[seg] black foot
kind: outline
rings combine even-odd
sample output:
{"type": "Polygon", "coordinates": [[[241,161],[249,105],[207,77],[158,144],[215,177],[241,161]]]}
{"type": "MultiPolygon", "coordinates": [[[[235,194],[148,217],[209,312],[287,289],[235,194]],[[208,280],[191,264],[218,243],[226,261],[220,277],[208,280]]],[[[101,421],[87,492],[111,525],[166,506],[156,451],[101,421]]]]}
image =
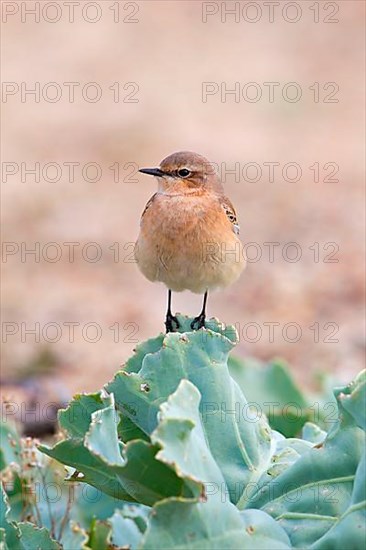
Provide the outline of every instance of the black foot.
{"type": "Polygon", "coordinates": [[[205,317],[207,317],[203,314],[200,314],[198,317],[194,318],[190,325],[193,331],[194,330],[198,330],[205,327],[205,317]]]}
{"type": "Polygon", "coordinates": [[[168,314],[166,317],[165,325],[166,329],[166,333],[172,332],[176,332],[180,327],[177,317],[176,317],[172,315],[168,314]]]}

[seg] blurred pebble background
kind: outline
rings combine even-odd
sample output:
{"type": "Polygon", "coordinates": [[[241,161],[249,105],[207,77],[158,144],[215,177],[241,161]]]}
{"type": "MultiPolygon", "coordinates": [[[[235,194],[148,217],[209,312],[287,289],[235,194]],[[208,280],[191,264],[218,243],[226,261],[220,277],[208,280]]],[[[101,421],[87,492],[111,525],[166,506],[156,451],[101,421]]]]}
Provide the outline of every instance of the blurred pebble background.
{"type": "MultiPolygon", "coordinates": [[[[136,172],[137,167],[154,166],[174,150],[195,150],[217,163],[224,173],[239,166],[240,176],[227,172],[225,188],[236,207],[250,262],[237,284],[210,297],[208,314],[237,327],[241,336],[237,354],[265,359],[281,356],[291,364],[296,380],[310,387],[316,372],[329,371],[339,380],[348,381],[361,367],[364,350],[364,195],[363,178],[364,156],[364,2],[348,0],[326,8],[323,2],[300,2],[301,16],[297,22],[295,8],[277,7],[271,24],[268,9],[262,2],[239,2],[241,17],[223,14],[221,2],[169,1],[110,2],[79,2],[70,21],[70,8],[57,1],[58,10],[40,3],[39,22],[23,8],[34,9],[35,2],[8,2],[2,37],[3,95],[2,103],[3,215],[3,327],[2,380],[10,384],[38,372],[45,359],[52,377],[47,393],[62,401],[74,392],[99,389],[131,354],[137,343],[163,330],[167,290],[144,279],[131,259],[142,210],[155,189],[156,182],[136,172]],[[273,101],[269,101],[269,82],[275,83],[273,101]],[[25,92],[38,87],[39,97],[25,92]],[[300,88],[301,98],[291,101],[300,88]],[[299,165],[302,177],[295,181],[299,165]],[[274,177],[268,163],[273,163],[274,177]]],[[[174,296],[174,310],[193,316],[200,311],[201,297],[186,293],[174,296]]]]}

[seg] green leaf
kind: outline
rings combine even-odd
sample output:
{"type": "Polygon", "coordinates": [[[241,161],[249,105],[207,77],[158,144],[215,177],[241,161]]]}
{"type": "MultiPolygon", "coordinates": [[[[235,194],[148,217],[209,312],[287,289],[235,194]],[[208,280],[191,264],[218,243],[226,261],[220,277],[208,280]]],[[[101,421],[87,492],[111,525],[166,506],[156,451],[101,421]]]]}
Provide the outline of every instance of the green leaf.
{"type": "Polygon", "coordinates": [[[261,549],[265,550],[270,549],[287,549],[292,547],[288,536],[286,532],[273,518],[263,511],[254,509],[252,510],[245,510],[241,512],[241,516],[244,522],[246,532],[250,535],[253,546],[249,546],[249,548],[261,549]]]}
{"type": "Polygon", "coordinates": [[[0,492],[1,496],[0,505],[0,527],[2,534],[2,538],[6,545],[10,548],[15,548],[19,543],[20,531],[15,522],[11,522],[8,518],[10,513],[10,508],[7,496],[2,483],[1,482],[0,492]]]}
{"type": "Polygon", "coordinates": [[[20,445],[19,436],[15,426],[12,422],[6,421],[8,422],[0,422],[0,439],[1,443],[0,452],[0,470],[2,470],[6,467],[13,462],[19,462],[20,458],[20,445]]]}
{"type": "Polygon", "coordinates": [[[42,452],[55,459],[74,468],[82,474],[75,479],[89,484],[115,498],[150,505],[163,498],[174,495],[184,495],[191,497],[201,492],[201,484],[195,483],[178,478],[170,468],[155,458],[160,448],[140,440],[131,441],[124,446],[122,456],[117,431],[117,414],[114,408],[113,396],[109,396],[104,402],[106,408],[100,409],[98,400],[95,411],[88,410],[90,421],[89,428],[83,438],[77,437],[61,441],[51,448],[44,446],[39,447],[42,452]]]}
{"type": "Polygon", "coordinates": [[[75,522],[71,520],[66,528],[61,540],[63,550],[84,550],[89,539],[89,538],[86,532],[80,525],[75,522]]]}
{"type": "Polygon", "coordinates": [[[10,509],[6,494],[1,483],[0,520],[0,524],[2,544],[10,550],[16,549],[19,550],[32,550],[36,549],[45,550],[59,550],[61,547],[56,541],[51,538],[47,529],[43,527],[38,529],[34,524],[27,522],[21,522],[17,523],[12,521],[8,521],[10,509]]]}
{"type": "Polygon", "coordinates": [[[126,515],[125,508],[122,510],[116,510],[112,517],[108,520],[112,527],[112,543],[117,546],[135,549],[139,546],[143,532],[139,529],[136,517],[132,518],[126,515]]]}
{"type": "MultiPolygon", "coordinates": [[[[358,524],[360,510],[364,514],[365,503],[353,504],[353,499],[360,500],[364,495],[360,488],[365,480],[361,459],[363,456],[365,444],[365,434],[356,424],[355,419],[343,409],[343,392],[336,391],[339,410],[339,419],[337,424],[330,432],[324,442],[318,444],[305,453],[281,474],[258,490],[247,504],[263,509],[279,522],[287,531],[294,547],[307,548],[323,537],[325,548],[331,548],[335,546],[326,546],[327,537],[333,532],[337,532],[345,520],[348,525],[352,515],[352,521],[358,524]]],[[[352,548],[357,548],[358,529],[349,543],[352,548]]],[[[357,392],[358,385],[353,385],[354,391],[357,392]]],[[[365,395],[362,400],[365,404],[365,395]]]]}
{"type": "Polygon", "coordinates": [[[121,510],[116,510],[122,513],[124,518],[132,519],[135,523],[141,533],[145,532],[147,527],[149,515],[151,511],[151,508],[143,505],[129,504],[125,504],[121,510]]]}
{"type": "Polygon", "coordinates": [[[9,550],[9,548],[6,542],[6,533],[4,528],[0,528],[0,546],[1,550],[9,550]]]}
{"type": "Polygon", "coordinates": [[[266,414],[272,428],[289,437],[297,435],[306,421],[311,418],[306,397],[296,385],[292,378],[288,369],[283,362],[275,361],[265,365],[252,359],[241,361],[235,358],[230,358],[229,365],[230,373],[239,385],[246,396],[250,397],[250,401],[255,403],[266,414]]]}
{"type": "Polygon", "coordinates": [[[34,524],[27,522],[22,522],[17,524],[20,531],[20,538],[19,545],[16,549],[27,550],[60,550],[61,548],[60,544],[56,541],[51,538],[49,533],[46,528],[37,528],[34,524]]]}
{"type": "Polygon", "coordinates": [[[128,373],[137,372],[141,369],[143,359],[147,354],[151,353],[155,353],[159,351],[162,345],[165,335],[161,334],[157,337],[153,338],[146,341],[141,344],[137,345],[134,351],[134,355],[128,360],[123,369],[123,371],[128,373]]]}
{"type": "Polygon", "coordinates": [[[225,487],[225,482],[222,474],[211,453],[206,441],[204,430],[199,412],[200,394],[196,387],[187,380],[182,380],[177,389],[160,408],[159,423],[151,438],[152,442],[162,446],[156,458],[171,466],[180,477],[192,477],[199,482],[210,483],[210,485],[217,488],[217,493],[225,487]]]}
{"type": "Polygon", "coordinates": [[[107,401],[105,399],[106,404],[105,408],[94,411],[91,415],[91,421],[88,430],[85,435],[84,440],[85,447],[95,456],[111,464],[123,465],[124,461],[121,455],[121,451],[120,444],[118,439],[117,426],[119,420],[119,416],[114,406],[114,399],[112,394],[107,401]]]}
{"type": "Polygon", "coordinates": [[[107,521],[102,521],[94,519],[91,524],[89,541],[87,546],[93,550],[108,550],[111,545],[112,525],[107,521]]]}
{"type": "Polygon", "coordinates": [[[101,392],[97,393],[89,394],[77,394],[66,409],[59,409],[58,416],[60,427],[71,437],[83,437],[88,429],[92,420],[92,414],[98,411],[102,410],[110,405],[110,398],[103,398],[101,392]]]}
{"type": "MultiPolygon", "coordinates": [[[[335,396],[320,396],[315,404],[299,390],[285,366],[276,361],[264,367],[247,360],[243,365],[228,356],[236,342],[236,330],[211,319],[204,330],[190,331],[190,318],[179,316],[180,332],[161,335],[138,346],[135,354],[107,387],[109,393],[79,395],[59,416],[65,439],[52,447],[41,446],[43,452],[75,470],[68,483],[83,482],[75,490],[75,501],[66,520],[61,541],[65,550],[86,547],[86,536],[90,548],[129,547],[133,550],[186,549],[196,550],[215,549],[225,550],[290,548],[335,550],[361,548],[365,537],[366,469],[365,437],[366,403],[366,376],[361,373],[350,385],[335,389],[335,396]],[[88,503],[80,491],[80,487],[90,489],[96,497],[101,490],[105,493],[98,503],[88,503]],[[270,422],[289,437],[302,432],[302,439],[287,437],[269,428],[262,410],[269,412],[270,422]],[[114,501],[117,497],[122,508],[114,510],[114,501]],[[325,425],[331,424],[328,434],[320,428],[325,425]],[[120,499],[136,503],[132,505],[122,504],[120,499]],[[320,425],[312,423],[319,416],[320,425]]],[[[47,532],[37,533],[28,525],[12,523],[6,502],[0,532],[4,547],[15,548],[25,533],[25,538],[49,536],[47,532]]],[[[64,497],[53,509],[57,517],[54,532],[58,533],[65,503],[64,497]]],[[[47,524],[45,502],[39,501],[39,522],[47,524]]],[[[43,481],[58,478],[47,474],[43,481]]]]}
{"type": "Polygon", "coordinates": [[[152,353],[148,352],[142,359],[142,348],[140,348],[141,371],[129,373],[121,371],[107,387],[107,391],[114,393],[118,409],[146,434],[151,435],[157,425],[159,407],[177,388],[181,380],[185,378],[191,381],[198,389],[202,397],[200,404],[200,413],[205,432],[205,436],[214,459],[222,472],[233,502],[237,502],[248,483],[256,481],[268,465],[271,454],[271,439],[270,430],[264,418],[258,418],[256,410],[252,410],[240,389],[229,374],[227,362],[229,353],[233,346],[233,341],[223,334],[229,334],[233,338],[234,328],[223,328],[220,324],[211,322],[216,331],[209,329],[186,333],[170,333],[165,336],[160,351],[152,353]]]}
{"type": "Polygon", "coordinates": [[[120,421],[118,428],[118,435],[121,440],[125,443],[127,443],[136,439],[140,439],[146,441],[150,441],[149,436],[142,431],[139,427],[135,425],[131,419],[126,416],[123,416],[120,421]]]}
{"type": "Polygon", "coordinates": [[[5,479],[10,476],[9,482],[3,484],[11,507],[11,515],[16,518],[17,514],[21,513],[23,509],[22,496],[23,489],[21,481],[18,474],[15,470],[15,464],[20,469],[21,461],[21,451],[20,438],[15,425],[10,421],[0,422],[0,439],[1,443],[0,452],[0,470],[3,471],[2,477],[5,479]],[[6,467],[8,470],[8,474],[4,471],[6,467]]]}
{"type": "MultiPolygon", "coordinates": [[[[70,519],[76,524],[81,526],[84,530],[89,529],[91,522],[94,517],[101,520],[105,520],[110,518],[116,508],[120,503],[120,501],[115,499],[96,488],[85,483],[75,484],[73,504],[70,513],[70,519]]],[[[70,482],[66,481],[64,485],[70,485],[70,482]]]]}
{"type": "Polygon", "coordinates": [[[335,393],[344,410],[346,410],[354,419],[357,425],[366,431],[366,370],[362,370],[352,383],[345,387],[336,389],[335,393]]]}
{"type": "MultiPolygon", "coordinates": [[[[364,450],[360,461],[357,467],[354,480],[352,494],[348,506],[336,520],[329,530],[318,540],[311,547],[318,550],[331,548],[335,550],[342,550],[345,548],[361,548],[365,545],[366,537],[366,451],[364,450]]],[[[351,414],[355,424],[364,428],[365,424],[366,395],[365,376],[365,371],[362,371],[348,387],[335,392],[340,404],[340,408],[344,408],[347,412],[351,414]]],[[[350,424],[347,418],[341,422],[340,427],[345,424],[350,424]]]]}
{"type": "Polygon", "coordinates": [[[342,550],[348,548],[363,548],[366,540],[366,453],[365,451],[363,457],[357,469],[351,499],[348,507],[342,515],[334,521],[327,532],[313,544],[312,548],[319,550],[326,549],[342,550]]]}
{"type": "Polygon", "coordinates": [[[171,550],[172,548],[182,550],[267,550],[286,549],[290,548],[289,540],[284,530],[267,514],[257,511],[246,511],[241,513],[229,502],[210,498],[206,503],[192,503],[173,498],[155,505],[148,528],[141,544],[141,550],[171,550]]]}
{"type": "Polygon", "coordinates": [[[317,426],[317,425],[310,422],[307,422],[304,426],[302,432],[302,438],[307,441],[311,442],[315,444],[322,443],[326,437],[327,433],[317,426]]]}

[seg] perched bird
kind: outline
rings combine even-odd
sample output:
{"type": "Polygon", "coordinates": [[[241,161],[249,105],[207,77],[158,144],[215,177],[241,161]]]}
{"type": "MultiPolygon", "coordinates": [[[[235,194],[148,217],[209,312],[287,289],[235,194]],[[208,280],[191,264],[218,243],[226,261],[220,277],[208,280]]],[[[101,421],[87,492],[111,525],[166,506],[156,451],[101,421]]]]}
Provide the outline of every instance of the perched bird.
{"type": "Polygon", "coordinates": [[[171,293],[185,290],[204,294],[202,312],[191,322],[191,328],[195,330],[205,326],[206,306],[208,291],[229,285],[238,279],[245,265],[245,259],[241,242],[238,237],[239,227],[234,207],[226,196],[214,165],[201,155],[192,152],[182,151],[170,155],[161,162],[159,168],[143,168],[138,171],[156,177],[158,182],[158,191],[151,197],[142,213],[140,231],[135,248],[135,258],[139,268],[148,280],[164,282],[168,289],[168,305],[165,324],[167,333],[179,328],[179,321],[171,312],[171,293]]]}

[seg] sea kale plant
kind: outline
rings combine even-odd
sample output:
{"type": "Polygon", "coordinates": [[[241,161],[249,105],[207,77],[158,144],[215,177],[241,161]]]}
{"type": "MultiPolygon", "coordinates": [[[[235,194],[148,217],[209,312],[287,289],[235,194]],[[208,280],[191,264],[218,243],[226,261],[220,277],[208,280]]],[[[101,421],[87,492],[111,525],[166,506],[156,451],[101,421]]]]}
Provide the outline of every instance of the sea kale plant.
{"type": "Polygon", "coordinates": [[[366,470],[365,430],[366,418],[366,377],[363,371],[348,385],[318,397],[308,398],[297,388],[285,366],[278,362],[262,365],[250,360],[243,361],[228,357],[237,340],[236,330],[211,319],[204,330],[190,330],[191,319],[180,317],[180,332],[162,334],[141,344],[128,362],[102,390],[96,393],[77,395],[59,415],[60,436],[55,444],[35,446],[33,440],[20,440],[9,423],[2,425],[3,444],[0,459],[4,484],[0,536],[3,549],[91,549],[126,548],[146,550],[173,549],[304,549],[361,550],[365,546],[366,470]]]}

